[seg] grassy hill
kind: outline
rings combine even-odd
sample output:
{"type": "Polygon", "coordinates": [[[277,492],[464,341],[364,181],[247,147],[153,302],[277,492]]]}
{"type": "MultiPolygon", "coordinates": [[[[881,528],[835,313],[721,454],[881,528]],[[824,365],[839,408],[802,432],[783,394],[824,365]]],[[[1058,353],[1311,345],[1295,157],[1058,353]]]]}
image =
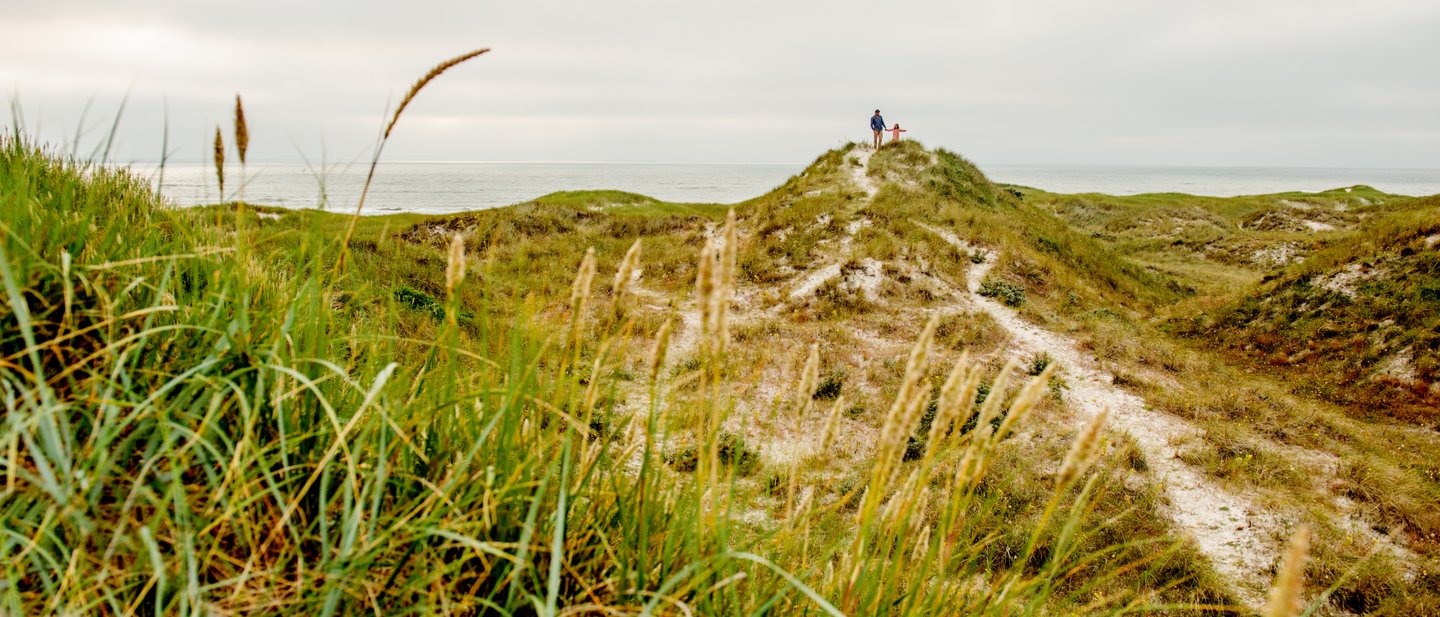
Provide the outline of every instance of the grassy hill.
{"type": "MultiPolygon", "coordinates": [[[[7,612],[559,613],[563,607],[650,613],[948,614],[1201,612],[1261,604],[1288,531],[1303,523],[1316,529],[1306,599],[1322,611],[1416,613],[1436,608],[1436,440],[1356,411],[1357,400],[1291,387],[1285,372],[1252,372],[1231,348],[1262,320],[1243,316],[1252,289],[1270,296],[1349,262],[1376,221],[1382,208],[1424,208],[1368,189],[1222,200],[1177,196],[1063,196],[995,185],[963,157],[907,142],[875,152],[839,147],[770,193],[733,206],[674,204],[622,192],[557,193],[507,208],[444,216],[398,215],[360,218],[353,240],[341,247],[349,216],[233,203],[183,211],[168,207],[131,175],[66,161],[10,137],[0,143],[0,203],[5,301],[0,313],[5,412],[1,558],[9,565],[0,600],[7,612]],[[1092,371],[1041,352],[1017,354],[1011,312],[1027,325],[1071,339],[1123,390],[1197,429],[1174,453],[1210,483],[1273,513],[1273,555],[1251,570],[1214,562],[1214,549],[1186,529],[1161,471],[1175,465],[1118,428],[1101,445],[1074,396],[1092,371]]],[[[1395,232],[1385,272],[1421,268],[1416,232],[1395,232]]],[[[1375,313],[1358,309],[1342,318],[1349,328],[1375,313]]]]}
{"type": "Polygon", "coordinates": [[[1191,332],[1215,339],[1236,355],[1259,365],[1270,365],[1276,373],[1302,380],[1314,395],[1346,406],[1367,417],[1388,417],[1430,428],[1440,427],[1440,301],[1440,201],[1433,197],[1412,202],[1399,212],[1374,212],[1377,219],[1299,264],[1267,277],[1266,283],[1213,314],[1195,320],[1191,332]]]}

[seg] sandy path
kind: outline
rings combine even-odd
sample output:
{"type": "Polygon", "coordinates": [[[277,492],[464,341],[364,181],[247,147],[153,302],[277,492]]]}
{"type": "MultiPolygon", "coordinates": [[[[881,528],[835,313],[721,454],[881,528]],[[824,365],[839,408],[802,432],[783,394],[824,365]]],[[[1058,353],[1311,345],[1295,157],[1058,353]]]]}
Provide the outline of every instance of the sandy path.
{"type": "MultiPolygon", "coordinates": [[[[1276,544],[1281,534],[1281,515],[1258,504],[1253,497],[1224,487],[1175,455],[1184,444],[1203,440],[1203,432],[1179,417],[1154,410],[1141,398],[1115,385],[1113,380],[1073,338],[1029,324],[1012,309],[977,293],[981,283],[996,262],[996,255],[983,247],[971,245],[943,228],[925,226],[934,234],[967,253],[982,252],[986,260],[970,268],[962,291],[937,278],[934,282],[957,297],[957,304],[936,310],[947,312],[969,309],[984,311],[1010,334],[1010,353],[1025,356],[1047,352],[1064,371],[1066,404],[1083,424],[1104,408],[1111,409],[1110,428],[1131,435],[1143,453],[1151,474],[1168,498],[1162,514],[1170,519],[1177,530],[1191,538],[1240,599],[1251,606],[1261,606],[1277,555],[1276,544]]],[[[695,353],[701,329],[693,297],[673,303],[666,295],[643,288],[637,279],[636,295],[649,301],[651,310],[676,310],[679,316],[666,363],[667,372],[695,353]]],[[[831,279],[842,276],[841,266],[851,255],[855,234],[870,221],[853,220],[835,248],[838,260],[804,269],[779,287],[790,289],[780,297],[793,301],[803,299],[831,279]]],[[[757,444],[768,464],[786,465],[814,450],[816,435],[798,425],[787,430],[774,427],[757,444]]],[[[748,417],[768,409],[785,388],[783,371],[777,367],[749,384],[742,395],[744,412],[730,419],[743,431],[748,417]]],[[[782,301],[763,310],[751,302],[757,290],[740,289],[732,313],[732,324],[777,318],[788,302],[782,301]]],[[[850,181],[872,199],[879,187],[866,173],[873,151],[859,145],[845,154],[850,181]],[[852,158],[860,160],[860,166],[849,165],[852,158]]],[[[883,276],[882,263],[866,258],[859,271],[844,275],[871,297],[883,276]]],[[[1396,547],[1357,520],[1342,515],[1336,518],[1359,534],[1396,547]]]]}
{"type": "MultiPolygon", "coordinates": [[[[828,281],[842,275],[842,265],[851,257],[855,237],[860,230],[873,224],[868,218],[861,218],[848,223],[833,252],[837,259],[823,266],[806,271],[781,285],[791,287],[785,296],[788,300],[795,301],[811,295],[828,281]]],[[[878,184],[868,176],[868,164],[874,151],[858,145],[847,152],[844,159],[852,182],[867,195],[867,200],[874,197],[878,190],[878,184]],[[852,157],[861,161],[858,167],[852,166],[849,162],[852,157]]],[[[873,298],[883,277],[881,263],[873,259],[867,258],[861,261],[861,268],[855,277],[855,283],[868,298],[873,298]]],[[[759,318],[775,318],[784,307],[784,303],[780,303],[761,313],[759,318]]]]}
{"type": "MultiPolygon", "coordinates": [[[[1229,579],[1238,595],[1252,606],[1260,605],[1276,556],[1275,537],[1279,519],[1246,496],[1226,489],[1176,457],[1177,444],[1203,437],[1199,430],[1178,417],[1151,409],[1144,400],[1113,384],[1113,376],[1099,369],[1089,355],[1080,351],[1074,339],[1027,324],[1014,310],[977,293],[980,284],[996,261],[993,254],[986,252],[986,261],[971,268],[967,276],[970,304],[989,315],[1010,333],[1012,351],[1027,355],[1047,353],[1065,370],[1066,389],[1064,399],[1084,423],[1105,408],[1111,409],[1109,428],[1130,434],[1138,444],[1152,473],[1163,489],[1170,503],[1163,513],[1191,538],[1220,574],[1229,579]]],[[[966,252],[976,249],[946,230],[929,226],[930,231],[966,252]]]]}
{"type": "MultiPolygon", "coordinates": [[[[1180,530],[1190,536],[1219,572],[1232,582],[1237,595],[1251,605],[1260,605],[1276,556],[1274,541],[1279,520],[1248,497],[1225,489],[1176,457],[1177,444],[1202,438],[1200,431],[1179,418],[1149,409],[1144,400],[1114,385],[1112,376],[1099,369],[1091,357],[1079,350],[1074,339],[1030,325],[1012,309],[975,293],[996,260],[993,253],[986,252],[986,261],[971,268],[966,279],[967,294],[959,294],[961,305],[986,312],[1010,334],[1011,353],[1026,355],[1048,352],[1066,372],[1066,402],[1084,423],[1105,407],[1111,410],[1110,428],[1131,434],[1141,448],[1152,473],[1170,501],[1164,512],[1180,530]]],[[[792,301],[807,296],[827,281],[841,275],[841,264],[847,258],[857,225],[839,240],[838,261],[808,270],[793,279],[785,296],[792,301]]],[[[694,352],[700,329],[692,298],[678,305],[679,321],[666,364],[672,366],[694,352]]],[[[846,154],[846,161],[857,157],[862,165],[849,167],[850,179],[871,198],[878,189],[877,183],[866,174],[873,151],[858,146],[846,154]]],[[[767,459],[786,460],[805,450],[802,436],[770,435],[763,443],[767,459]]],[[[947,230],[929,226],[930,231],[965,252],[984,249],[967,244],[947,230]]],[[[781,384],[756,383],[748,394],[768,401],[781,384]]],[[[735,321],[774,318],[784,303],[747,316],[742,308],[735,321]]],[[[638,290],[638,295],[661,301],[661,294],[638,290]]]]}
{"type": "Polygon", "coordinates": [[[859,167],[850,166],[851,180],[866,193],[868,199],[873,198],[878,191],[878,184],[868,176],[868,165],[875,151],[862,145],[855,145],[845,156],[845,164],[850,165],[849,161],[853,158],[858,159],[860,163],[859,167]]]}

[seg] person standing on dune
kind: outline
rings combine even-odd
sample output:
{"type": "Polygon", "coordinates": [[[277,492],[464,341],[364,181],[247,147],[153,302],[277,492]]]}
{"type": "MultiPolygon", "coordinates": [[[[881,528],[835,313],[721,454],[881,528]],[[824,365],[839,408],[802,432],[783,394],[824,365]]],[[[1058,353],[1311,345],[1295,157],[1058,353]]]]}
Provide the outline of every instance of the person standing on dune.
{"type": "Polygon", "coordinates": [[[909,131],[901,128],[898,122],[890,129],[892,133],[892,138],[891,143],[898,142],[901,138],[900,133],[909,131]]]}
{"type": "Polygon", "coordinates": [[[878,150],[882,143],[883,131],[886,130],[886,124],[878,108],[870,120],[870,126],[873,132],[874,138],[874,148],[878,150]]]}

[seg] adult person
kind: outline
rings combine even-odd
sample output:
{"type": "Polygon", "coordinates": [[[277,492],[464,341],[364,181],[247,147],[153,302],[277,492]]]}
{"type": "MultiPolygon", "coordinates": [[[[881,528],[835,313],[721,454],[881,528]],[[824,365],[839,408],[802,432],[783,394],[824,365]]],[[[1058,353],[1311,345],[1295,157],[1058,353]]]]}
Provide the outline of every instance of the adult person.
{"type": "Polygon", "coordinates": [[[882,133],[887,127],[879,109],[878,108],[870,120],[870,126],[874,135],[874,148],[878,150],[882,142],[882,133]]]}

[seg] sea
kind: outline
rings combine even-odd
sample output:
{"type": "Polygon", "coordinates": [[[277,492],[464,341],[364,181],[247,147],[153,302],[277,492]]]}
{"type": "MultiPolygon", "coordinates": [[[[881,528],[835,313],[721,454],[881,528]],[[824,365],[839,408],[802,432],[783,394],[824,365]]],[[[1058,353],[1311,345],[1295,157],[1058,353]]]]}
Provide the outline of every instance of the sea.
{"type": "MultiPolygon", "coordinates": [[[[403,212],[448,213],[497,207],[524,202],[556,191],[598,189],[629,191],[672,202],[701,203],[735,203],[766,193],[805,168],[805,163],[775,164],[542,162],[383,162],[378,166],[364,210],[368,215],[403,212]]],[[[1440,169],[1389,169],[1060,165],[979,165],[993,181],[1037,188],[1059,193],[1104,193],[1118,195],[1170,192],[1212,196],[1230,196],[1298,191],[1313,192],[1364,184],[1389,193],[1417,196],[1440,193],[1440,169]]],[[[298,162],[250,164],[243,175],[243,196],[247,202],[295,208],[320,208],[343,211],[354,210],[369,164],[319,166],[298,162]]],[[[162,170],[135,165],[135,170],[148,175],[167,197],[181,206],[220,202],[213,166],[171,163],[162,170]]],[[[225,200],[237,198],[240,179],[238,166],[230,166],[225,200]]]]}

